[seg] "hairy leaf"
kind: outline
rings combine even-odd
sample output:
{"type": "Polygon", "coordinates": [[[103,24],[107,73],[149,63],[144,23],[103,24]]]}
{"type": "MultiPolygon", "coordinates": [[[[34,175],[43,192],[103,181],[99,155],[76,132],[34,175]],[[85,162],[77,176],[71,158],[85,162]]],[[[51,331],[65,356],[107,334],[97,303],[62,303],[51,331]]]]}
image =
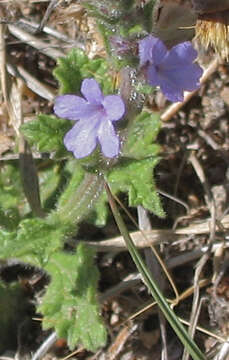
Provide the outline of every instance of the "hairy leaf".
{"type": "MultiPolygon", "coordinates": [[[[160,127],[160,122],[158,114],[152,114],[145,112],[141,112],[131,124],[128,130],[127,140],[124,144],[122,151],[122,156],[121,161],[107,172],[106,179],[111,187],[113,193],[117,194],[120,192],[128,192],[130,206],[136,206],[141,205],[160,217],[164,217],[165,215],[161,205],[159,196],[157,192],[153,176],[153,172],[155,167],[159,161],[159,157],[157,155],[160,149],[159,145],[155,143],[156,138],[160,127]]],[[[97,226],[101,226],[105,224],[108,212],[106,201],[106,194],[103,194],[95,205],[94,212],[89,220],[93,222],[97,226]]]]}
{"type": "Polygon", "coordinates": [[[161,148],[154,142],[160,128],[159,116],[156,114],[150,114],[146,112],[143,112],[138,115],[130,126],[126,142],[123,148],[122,155],[128,158],[123,158],[122,162],[116,167],[111,170],[107,177],[109,183],[113,192],[127,191],[129,196],[129,202],[130,206],[136,206],[141,205],[160,217],[165,215],[161,205],[159,197],[157,193],[153,176],[153,171],[159,160],[160,159],[156,156],[161,148]]]}
{"type": "Polygon", "coordinates": [[[58,59],[58,65],[54,71],[55,76],[59,82],[60,86],[60,94],[78,93],[80,91],[81,83],[84,78],[95,78],[101,86],[104,93],[106,94],[112,92],[112,81],[110,72],[108,64],[105,59],[101,58],[93,59],[89,59],[83,51],[79,49],[74,49],[65,57],[58,59]]]}
{"type": "Polygon", "coordinates": [[[98,279],[98,271],[93,262],[94,252],[81,243],[77,248],[76,254],[58,253],[52,256],[46,268],[47,272],[51,275],[51,282],[47,289],[46,293],[42,300],[42,304],[37,309],[44,315],[43,324],[44,329],[46,329],[54,327],[59,337],[66,338],[71,350],[79,343],[89,350],[94,351],[98,348],[105,345],[106,341],[106,332],[101,320],[99,307],[96,296],[98,279]]]}
{"type": "Polygon", "coordinates": [[[142,112],[142,113],[138,115],[133,123],[129,129],[126,143],[124,144],[123,151],[123,156],[129,157],[137,159],[141,159],[157,155],[160,149],[158,145],[154,143],[158,134],[160,127],[160,122],[158,113],[152,114],[146,112],[142,112]]]}
{"type": "Polygon", "coordinates": [[[40,115],[34,120],[22,125],[20,128],[21,131],[24,135],[31,145],[35,145],[39,151],[44,152],[48,152],[55,151],[61,153],[67,153],[63,144],[63,137],[68,130],[72,127],[72,123],[70,121],[58,118],[52,115],[45,115],[40,115]]]}
{"type": "Polygon", "coordinates": [[[37,218],[29,219],[21,221],[17,232],[7,232],[2,230],[0,233],[0,245],[1,249],[0,258],[4,259],[12,257],[15,257],[38,266],[44,266],[52,255],[54,253],[62,247],[63,243],[64,234],[66,230],[61,224],[48,224],[46,220],[37,218]]]}
{"type": "Polygon", "coordinates": [[[107,176],[107,180],[110,186],[113,193],[122,192],[128,192],[129,202],[129,206],[136,206],[141,205],[155,214],[160,217],[164,217],[164,213],[158,196],[153,178],[153,171],[159,160],[157,157],[154,157],[141,160],[125,160],[118,166],[110,171],[110,172],[107,176]]]}

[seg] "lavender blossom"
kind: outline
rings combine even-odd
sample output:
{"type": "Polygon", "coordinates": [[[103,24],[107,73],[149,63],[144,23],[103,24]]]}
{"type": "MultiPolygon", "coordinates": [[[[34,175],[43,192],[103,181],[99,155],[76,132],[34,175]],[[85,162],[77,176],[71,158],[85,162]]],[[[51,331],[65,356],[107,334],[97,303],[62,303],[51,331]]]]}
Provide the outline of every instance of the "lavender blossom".
{"type": "Polygon", "coordinates": [[[100,143],[103,154],[108,158],[112,158],[118,155],[120,145],[119,138],[116,134],[112,122],[120,119],[123,117],[125,110],[125,106],[121,97],[117,95],[112,95],[104,96],[97,82],[93,79],[85,79],[82,83],[81,88],[81,92],[84,98],[74,95],[62,95],[57,97],[55,101],[54,110],[55,114],[59,117],[71,120],[78,120],[71,130],[64,136],[64,143],[67,149],[74,153],[75,158],[82,158],[87,156],[93,152],[98,142],[100,143]]]}
{"type": "Polygon", "coordinates": [[[167,49],[161,40],[150,35],[139,42],[139,48],[140,66],[145,68],[146,73],[146,77],[149,84],[154,87],[156,86],[160,86],[161,90],[167,99],[173,102],[184,100],[184,91],[193,91],[199,88],[200,84],[199,80],[203,72],[201,68],[198,64],[193,63],[197,56],[197,53],[190,42],[184,42],[175,46],[170,50],[167,49]]]}

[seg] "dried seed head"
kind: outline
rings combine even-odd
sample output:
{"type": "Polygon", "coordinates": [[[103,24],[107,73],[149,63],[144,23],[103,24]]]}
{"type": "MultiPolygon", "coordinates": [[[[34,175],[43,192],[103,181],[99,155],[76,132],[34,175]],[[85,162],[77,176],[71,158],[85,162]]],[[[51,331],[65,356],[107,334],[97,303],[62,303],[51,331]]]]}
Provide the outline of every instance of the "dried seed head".
{"type": "Polygon", "coordinates": [[[224,59],[229,60],[229,24],[224,21],[214,21],[201,19],[196,22],[196,34],[195,38],[206,48],[212,46],[219,55],[224,59]]]}

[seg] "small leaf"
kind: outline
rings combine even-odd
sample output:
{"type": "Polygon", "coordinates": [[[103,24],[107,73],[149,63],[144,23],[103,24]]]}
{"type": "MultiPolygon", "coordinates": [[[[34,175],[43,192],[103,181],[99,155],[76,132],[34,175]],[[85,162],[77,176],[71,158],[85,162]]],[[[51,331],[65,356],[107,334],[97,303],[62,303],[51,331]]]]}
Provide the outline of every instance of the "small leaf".
{"type": "Polygon", "coordinates": [[[7,232],[2,230],[0,233],[0,245],[1,249],[0,258],[4,259],[12,257],[16,257],[27,262],[29,262],[38,266],[43,266],[48,261],[50,256],[62,247],[63,243],[63,240],[66,229],[59,224],[48,224],[46,220],[37,218],[29,219],[21,221],[17,232],[7,232]]]}
{"type": "Polygon", "coordinates": [[[46,115],[42,114],[37,117],[37,119],[22,125],[20,128],[20,130],[24,135],[31,145],[36,145],[38,151],[45,152],[49,152],[53,151],[60,152],[66,152],[63,143],[63,137],[68,130],[72,127],[72,123],[70,121],[58,118],[52,115],[46,115]]]}
{"type": "Polygon", "coordinates": [[[9,208],[13,208],[18,209],[20,206],[20,211],[23,212],[24,208],[23,204],[24,200],[24,194],[21,182],[19,169],[17,163],[13,164],[6,164],[0,168],[0,202],[2,210],[8,210],[9,208]]]}
{"type": "Polygon", "coordinates": [[[165,215],[161,205],[159,196],[158,196],[153,178],[153,171],[159,160],[157,157],[153,157],[142,160],[125,160],[118,166],[111,170],[107,177],[108,184],[110,185],[113,193],[122,192],[128,192],[130,206],[136,206],[141,205],[147,209],[151,211],[156,215],[160,217],[164,217],[165,215]]]}
{"type": "Polygon", "coordinates": [[[93,262],[94,252],[82,244],[80,244],[75,255],[71,255],[66,253],[58,253],[54,254],[47,266],[46,270],[51,276],[51,282],[47,289],[46,293],[42,299],[42,303],[38,309],[44,316],[43,323],[43,328],[48,329],[54,327],[59,337],[66,338],[70,349],[73,349],[78,343],[82,344],[85,348],[91,351],[95,351],[100,347],[104,346],[106,342],[106,331],[100,317],[100,311],[96,296],[98,280],[98,271],[93,262]]]}
{"type": "Polygon", "coordinates": [[[102,90],[105,95],[113,93],[113,86],[111,72],[109,67],[105,59],[101,58],[97,59],[89,60],[88,63],[83,65],[81,71],[83,79],[84,78],[90,78],[92,77],[96,79],[101,86],[102,90]]]}
{"type": "Polygon", "coordinates": [[[81,85],[82,80],[85,78],[95,78],[101,86],[104,93],[107,94],[112,92],[112,81],[108,64],[106,60],[102,58],[89,59],[83,51],[79,49],[74,49],[65,57],[58,59],[58,65],[54,71],[54,75],[59,82],[60,86],[60,93],[63,94],[75,93],[79,93],[81,85]]]}
{"type": "Polygon", "coordinates": [[[157,155],[160,149],[159,145],[155,144],[154,142],[159,131],[160,127],[159,113],[151,114],[143,112],[137,116],[134,122],[129,129],[126,142],[123,148],[123,156],[129,157],[137,159],[142,159],[148,157],[157,155]]]}
{"type": "Polygon", "coordinates": [[[79,92],[82,79],[81,71],[80,70],[83,65],[88,62],[88,58],[82,50],[78,49],[74,49],[66,57],[62,57],[57,60],[58,65],[55,69],[53,73],[59,82],[60,86],[60,93],[62,94],[71,93],[75,93],[79,92]]]}
{"type": "MultiPolygon", "coordinates": [[[[160,217],[164,217],[165,215],[160,202],[160,199],[157,193],[153,177],[153,171],[159,160],[157,155],[161,147],[155,143],[154,143],[160,127],[160,122],[158,114],[150,114],[146,112],[143,112],[138,115],[128,129],[127,139],[122,150],[123,159],[107,173],[106,178],[114,194],[121,192],[128,192],[129,196],[129,202],[130,206],[136,206],[141,205],[160,217]]],[[[93,222],[97,226],[104,225],[107,217],[107,212],[106,197],[103,193],[100,197],[94,208],[94,212],[89,220],[93,222]]]]}

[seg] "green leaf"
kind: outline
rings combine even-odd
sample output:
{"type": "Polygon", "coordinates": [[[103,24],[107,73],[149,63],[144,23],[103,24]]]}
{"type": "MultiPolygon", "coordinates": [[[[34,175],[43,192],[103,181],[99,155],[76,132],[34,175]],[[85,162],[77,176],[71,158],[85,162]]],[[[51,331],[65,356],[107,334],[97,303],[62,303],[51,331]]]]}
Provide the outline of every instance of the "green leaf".
{"type": "Polygon", "coordinates": [[[81,71],[80,70],[83,65],[88,62],[88,58],[82,50],[78,49],[74,49],[65,57],[58,58],[57,62],[57,66],[53,72],[54,76],[56,77],[59,82],[60,88],[60,93],[62,94],[71,93],[75,93],[79,92],[82,79],[81,71]]]}
{"type": "Polygon", "coordinates": [[[66,338],[71,351],[79,342],[87,349],[91,351],[95,351],[106,344],[106,331],[100,317],[100,311],[96,294],[99,275],[97,268],[93,262],[94,252],[83,244],[79,244],[76,254],[72,255],[65,253],[55,253],[45,269],[51,276],[51,282],[47,289],[46,293],[42,299],[42,303],[37,310],[42,313],[44,317],[43,322],[43,328],[48,329],[54,327],[59,337],[66,338]]]}
{"type": "Polygon", "coordinates": [[[51,210],[54,206],[60,193],[60,191],[63,191],[63,186],[66,181],[65,180],[65,179],[67,175],[61,165],[63,164],[58,164],[58,163],[51,166],[50,167],[50,163],[48,168],[44,167],[39,171],[40,192],[42,207],[46,210],[51,210]]]}
{"type": "Polygon", "coordinates": [[[54,75],[59,82],[61,94],[76,93],[80,92],[81,83],[84,78],[95,78],[100,84],[104,93],[107,94],[113,92],[112,80],[110,70],[107,62],[104,58],[89,59],[83,51],[79,49],[74,49],[65,57],[58,59],[58,65],[54,71],[54,75]]]}
{"type": "Polygon", "coordinates": [[[1,207],[3,210],[7,210],[10,208],[17,208],[17,210],[20,206],[20,210],[23,210],[24,195],[21,183],[20,174],[18,167],[18,163],[14,163],[10,164],[6,164],[0,168],[0,201],[1,207]]]}
{"type": "Polygon", "coordinates": [[[96,79],[101,86],[102,90],[105,95],[110,94],[114,92],[113,85],[113,83],[111,71],[105,59],[101,58],[97,58],[99,59],[88,60],[88,63],[83,65],[81,71],[83,79],[84,78],[90,78],[92,77],[96,79]]]}
{"type": "MultiPolygon", "coordinates": [[[[157,155],[161,147],[155,143],[155,142],[160,126],[159,114],[151,114],[147,112],[143,112],[137,116],[131,124],[128,130],[127,139],[123,146],[122,153],[123,157],[120,162],[107,172],[106,179],[111,187],[113,193],[116,194],[120,192],[128,192],[130,206],[136,206],[141,205],[160,217],[164,217],[165,215],[160,202],[160,199],[157,193],[153,177],[153,171],[159,160],[157,155]]],[[[101,226],[105,224],[108,211],[106,203],[107,199],[105,194],[102,194],[95,205],[94,212],[89,220],[97,226],[101,226]]]]}
{"type": "Polygon", "coordinates": [[[63,246],[63,241],[66,230],[61,224],[48,224],[46,220],[37,218],[22,220],[19,226],[17,232],[9,232],[1,230],[0,233],[0,247],[1,249],[0,258],[4,259],[12,257],[15,257],[38,266],[44,266],[49,259],[49,257],[63,246]]]}
{"type": "Polygon", "coordinates": [[[4,210],[0,208],[0,226],[7,230],[15,230],[20,220],[20,216],[19,212],[17,208],[9,208],[4,210]]]}
{"type": "Polygon", "coordinates": [[[104,191],[100,196],[97,202],[95,203],[93,211],[89,216],[90,217],[86,220],[89,222],[93,224],[98,227],[102,227],[106,225],[108,215],[109,211],[108,209],[106,192],[104,191]]]}
{"type": "Polygon", "coordinates": [[[141,205],[147,209],[151,211],[156,215],[160,217],[164,217],[165,215],[160,202],[160,199],[156,190],[155,184],[153,178],[153,171],[159,160],[159,158],[155,157],[145,159],[141,160],[128,160],[130,159],[123,160],[121,164],[110,171],[107,176],[107,181],[111,188],[112,193],[123,192],[128,192],[129,202],[129,206],[136,206],[141,205]]]}
{"type": "Polygon", "coordinates": [[[22,125],[20,128],[20,130],[24,135],[31,145],[36,145],[38,151],[45,152],[49,152],[54,151],[59,152],[63,152],[67,153],[63,144],[63,137],[68,130],[72,127],[72,123],[70,121],[58,118],[52,115],[45,115],[40,115],[34,120],[22,125]]]}
{"type": "Polygon", "coordinates": [[[158,134],[160,127],[160,119],[158,113],[151,114],[146,112],[143,112],[137,116],[128,131],[127,140],[123,148],[123,156],[129,157],[137,159],[141,159],[157,155],[160,149],[159,145],[155,144],[154,142],[158,134]]]}

